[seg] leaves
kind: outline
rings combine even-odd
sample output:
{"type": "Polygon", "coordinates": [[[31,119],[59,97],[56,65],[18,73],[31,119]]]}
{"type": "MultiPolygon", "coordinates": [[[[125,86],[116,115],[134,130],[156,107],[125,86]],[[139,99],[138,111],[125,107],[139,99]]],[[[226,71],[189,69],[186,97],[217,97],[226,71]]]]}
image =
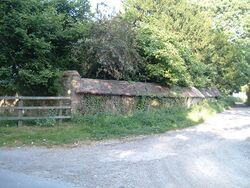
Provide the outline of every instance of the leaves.
{"type": "Polygon", "coordinates": [[[82,33],[86,32],[87,22],[89,7],[87,0],[74,1],[60,0],[47,0],[43,1],[35,0],[10,0],[0,2],[0,13],[1,17],[0,22],[0,65],[0,85],[2,94],[17,92],[22,95],[47,95],[56,94],[56,90],[54,82],[60,70],[65,70],[73,68],[79,68],[79,65],[72,65],[72,59],[70,53],[73,43],[77,41],[82,33]]]}
{"type": "Polygon", "coordinates": [[[141,81],[155,82],[169,86],[185,86],[208,87],[215,86],[225,93],[239,90],[240,86],[249,83],[250,73],[250,33],[249,0],[224,0],[220,1],[212,0],[207,1],[195,0],[124,0],[124,12],[114,16],[103,16],[99,11],[97,16],[93,17],[89,10],[90,6],[88,0],[3,0],[0,4],[0,95],[12,94],[16,92],[23,95],[55,95],[58,89],[57,79],[62,70],[78,70],[81,75],[85,77],[109,79],[141,81]]]}
{"type": "Polygon", "coordinates": [[[85,40],[79,41],[75,47],[74,54],[76,61],[80,61],[83,65],[85,70],[84,76],[98,78],[124,80],[137,80],[141,79],[140,74],[143,70],[143,58],[139,55],[138,50],[137,44],[135,39],[136,35],[129,22],[119,17],[115,17],[111,19],[112,20],[103,18],[91,26],[90,32],[90,37],[85,40]]]}

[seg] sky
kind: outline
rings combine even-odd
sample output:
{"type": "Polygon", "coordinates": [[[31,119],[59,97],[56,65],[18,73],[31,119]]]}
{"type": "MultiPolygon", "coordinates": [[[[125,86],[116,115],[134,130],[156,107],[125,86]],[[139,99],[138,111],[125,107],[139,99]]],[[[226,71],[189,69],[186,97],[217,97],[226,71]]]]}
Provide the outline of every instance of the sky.
{"type": "Polygon", "coordinates": [[[91,5],[91,9],[93,12],[96,8],[97,3],[99,3],[103,2],[110,7],[110,10],[109,11],[115,10],[115,12],[118,12],[121,8],[121,0],[89,0],[91,5]]]}

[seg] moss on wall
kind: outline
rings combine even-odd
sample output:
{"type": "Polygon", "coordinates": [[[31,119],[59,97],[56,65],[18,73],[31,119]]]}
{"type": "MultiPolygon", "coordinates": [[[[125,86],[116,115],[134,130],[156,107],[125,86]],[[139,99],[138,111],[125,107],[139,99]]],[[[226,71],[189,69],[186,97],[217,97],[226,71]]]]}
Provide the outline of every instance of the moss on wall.
{"type": "Polygon", "coordinates": [[[122,114],[129,114],[135,111],[140,110],[148,110],[155,109],[172,107],[177,106],[190,106],[193,104],[195,104],[200,101],[204,99],[202,98],[190,98],[178,97],[174,98],[158,97],[154,96],[150,97],[145,97],[139,96],[135,97],[121,96],[99,95],[84,94],[80,96],[80,101],[78,105],[78,113],[83,114],[94,114],[99,113],[112,112],[122,114]]]}

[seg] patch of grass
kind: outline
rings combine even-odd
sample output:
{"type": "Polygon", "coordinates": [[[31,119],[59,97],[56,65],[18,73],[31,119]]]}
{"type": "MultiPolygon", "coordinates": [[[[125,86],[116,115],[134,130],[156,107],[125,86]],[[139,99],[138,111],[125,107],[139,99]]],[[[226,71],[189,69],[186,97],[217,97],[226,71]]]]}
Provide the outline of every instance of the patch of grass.
{"type": "Polygon", "coordinates": [[[229,106],[232,105],[232,99],[221,99],[217,101],[204,101],[190,108],[180,107],[174,107],[165,109],[161,109],[149,111],[138,111],[128,116],[108,113],[102,113],[94,115],[77,116],[72,119],[72,121],[66,122],[60,125],[56,123],[53,127],[35,126],[25,126],[19,127],[11,126],[7,126],[3,123],[0,124],[0,146],[10,146],[33,145],[43,145],[48,146],[55,145],[70,144],[78,141],[93,140],[97,140],[126,137],[130,135],[141,135],[158,133],[162,133],[170,130],[179,129],[198,124],[217,113],[222,111],[229,106]]]}

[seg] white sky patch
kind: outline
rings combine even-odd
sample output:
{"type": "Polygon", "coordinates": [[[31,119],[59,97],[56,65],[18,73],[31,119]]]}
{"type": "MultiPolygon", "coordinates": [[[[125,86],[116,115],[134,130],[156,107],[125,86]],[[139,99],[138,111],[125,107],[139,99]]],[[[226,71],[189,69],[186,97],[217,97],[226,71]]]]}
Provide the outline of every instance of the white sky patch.
{"type": "MultiPolygon", "coordinates": [[[[112,11],[119,12],[121,10],[122,4],[122,0],[90,0],[91,8],[92,11],[94,12],[96,9],[96,7],[98,3],[102,3],[102,2],[106,4],[109,7],[108,10],[105,11],[108,11],[110,14],[112,11]]],[[[107,9],[106,7],[105,9],[107,9]]]]}

